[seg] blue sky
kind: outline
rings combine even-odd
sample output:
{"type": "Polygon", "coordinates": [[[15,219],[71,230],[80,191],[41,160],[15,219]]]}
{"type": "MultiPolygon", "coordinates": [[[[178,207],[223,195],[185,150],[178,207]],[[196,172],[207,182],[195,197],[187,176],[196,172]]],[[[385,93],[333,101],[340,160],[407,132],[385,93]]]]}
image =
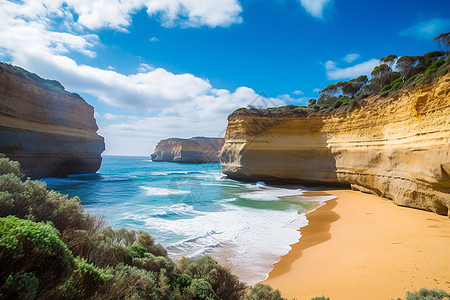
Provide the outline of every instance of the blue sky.
{"type": "Polygon", "coordinates": [[[432,1],[282,0],[74,0],[12,1],[0,0],[0,60],[21,66],[46,78],[57,79],[70,91],[79,93],[95,108],[99,131],[106,139],[106,154],[131,155],[149,155],[158,141],[167,137],[220,136],[226,128],[226,116],[234,110],[258,100],[259,92],[269,96],[273,105],[305,104],[307,100],[318,96],[318,90],[331,83],[369,73],[382,57],[392,53],[399,55],[417,55],[438,49],[432,39],[440,33],[450,31],[450,4],[448,0],[432,1]]]}

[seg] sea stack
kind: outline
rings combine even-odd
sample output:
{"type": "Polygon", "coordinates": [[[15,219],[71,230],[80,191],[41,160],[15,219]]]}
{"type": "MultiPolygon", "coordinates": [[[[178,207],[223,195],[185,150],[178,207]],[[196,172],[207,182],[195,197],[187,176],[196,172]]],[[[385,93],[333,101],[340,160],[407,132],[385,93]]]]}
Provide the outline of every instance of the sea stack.
{"type": "Polygon", "coordinates": [[[189,139],[176,138],[172,138],[161,140],[157,145],[151,157],[153,161],[166,162],[193,163],[219,163],[219,155],[224,143],[224,138],[194,137],[189,139]]]}
{"type": "Polygon", "coordinates": [[[59,82],[52,80],[47,80],[25,70],[8,64],[0,63],[0,152],[6,154],[9,158],[19,161],[25,175],[32,178],[63,177],[72,174],[94,173],[100,168],[102,159],[101,154],[105,149],[104,139],[97,134],[98,127],[94,118],[94,108],[85,102],[79,95],[67,92],[59,82]]]}
{"type": "Polygon", "coordinates": [[[221,154],[222,171],[230,178],[240,180],[283,182],[294,182],[316,184],[346,184],[355,189],[392,199],[395,204],[432,211],[442,215],[449,215],[450,201],[450,73],[431,84],[424,84],[411,88],[406,88],[389,97],[372,96],[359,101],[353,110],[338,109],[330,112],[317,111],[313,108],[292,108],[261,110],[240,109],[229,115],[224,147],[221,154]]]}

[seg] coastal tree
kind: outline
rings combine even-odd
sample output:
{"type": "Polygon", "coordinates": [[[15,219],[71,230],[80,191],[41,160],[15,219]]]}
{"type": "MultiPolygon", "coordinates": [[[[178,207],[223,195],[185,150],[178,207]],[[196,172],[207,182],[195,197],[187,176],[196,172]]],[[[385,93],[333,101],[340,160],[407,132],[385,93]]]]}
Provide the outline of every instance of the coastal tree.
{"type": "Polygon", "coordinates": [[[414,64],[416,60],[415,57],[407,56],[402,56],[397,60],[396,67],[399,71],[401,75],[402,80],[404,81],[411,77],[414,64]]]}
{"type": "Polygon", "coordinates": [[[448,33],[443,33],[433,39],[436,43],[439,48],[444,52],[445,56],[448,56],[450,53],[450,32],[446,32],[448,33]]]}
{"type": "Polygon", "coordinates": [[[392,70],[392,67],[395,62],[395,61],[398,57],[398,56],[394,54],[390,54],[392,55],[389,55],[385,57],[380,60],[380,64],[381,63],[387,64],[392,70]]]}
{"type": "Polygon", "coordinates": [[[350,98],[353,98],[357,92],[361,90],[361,88],[368,82],[368,78],[366,75],[362,75],[358,77],[353,79],[352,79],[344,84],[342,87],[342,94],[350,98]]]}
{"type": "Polygon", "coordinates": [[[386,64],[383,64],[376,66],[371,73],[372,77],[370,81],[370,86],[371,92],[376,93],[378,93],[384,86],[390,82],[390,79],[392,71],[391,67],[390,67],[386,64]]]}

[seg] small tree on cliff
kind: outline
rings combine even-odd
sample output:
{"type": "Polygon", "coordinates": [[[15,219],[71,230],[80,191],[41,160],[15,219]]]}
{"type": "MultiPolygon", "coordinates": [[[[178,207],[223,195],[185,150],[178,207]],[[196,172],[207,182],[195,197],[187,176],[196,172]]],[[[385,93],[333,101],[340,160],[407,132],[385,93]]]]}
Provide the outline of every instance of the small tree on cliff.
{"type": "Polygon", "coordinates": [[[443,33],[433,39],[436,43],[439,48],[445,53],[445,56],[448,56],[450,53],[450,32],[446,32],[448,33],[443,33]]]}
{"type": "Polygon", "coordinates": [[[385,57],[380,60],[380,64],[381,63],[387,64],[392,70],[392,67],[395,62],[395,61],[398,57],[397,55],[393,54],[392,54],[385,57]]]}
{"type": "Polygon", "coordinates": [[[345,83],[342,87],[342,91],[344,95],[348,97],[353,98],[357,92],[361,90],[361,88],[368,82],[368,78],[366,75],[362,75],[349,81],[345,83]]]}

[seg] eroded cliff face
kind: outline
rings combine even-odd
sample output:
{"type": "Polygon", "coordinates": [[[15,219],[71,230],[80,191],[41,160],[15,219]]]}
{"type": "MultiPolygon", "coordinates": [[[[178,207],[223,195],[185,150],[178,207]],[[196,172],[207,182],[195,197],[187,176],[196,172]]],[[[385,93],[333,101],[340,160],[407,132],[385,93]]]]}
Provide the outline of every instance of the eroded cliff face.
{"type": "Polygon", "coordinates": [[[101,167],[101,154],[105,148],[103,137],[99,136],[96,132],[98,128],[94,117],[94,109],[79,96],[68,92],[56,81],[45,80],[20,68],[6,64],[0,63],[0,151],[12,159],[19,161],[26,176],[34,178],[40,178],[58,176],[65,176],[69,174],[94,173],[101,167]]]}
{"type": "Polygon", "coordinates": [[[225,142],[221,155],[222,170],[228,177],[240,180],[253,180],[331,184],[348,184],[354,189],[372,193],[393,200],[395,204],[428,210],[441,214],[448,215],[450,206],[450,75],[448,74],[433,84],[402,91],[393,97],[387,98],[369,97],[349,113],[341,111],[326,113],[320,113],[305,109],[252,111],[248,110],[238,110],[229,116],[225,142]]]}
{"type": "Polygon", "coordinates": [[[224,143],[224,139],[216,138],[194,137],[195,138],[186,139],[174,138],[162,140],[158,143],[151,157],[153,161],[177,162],[184,163],[219,163],[219,154],[224,143]]]}

